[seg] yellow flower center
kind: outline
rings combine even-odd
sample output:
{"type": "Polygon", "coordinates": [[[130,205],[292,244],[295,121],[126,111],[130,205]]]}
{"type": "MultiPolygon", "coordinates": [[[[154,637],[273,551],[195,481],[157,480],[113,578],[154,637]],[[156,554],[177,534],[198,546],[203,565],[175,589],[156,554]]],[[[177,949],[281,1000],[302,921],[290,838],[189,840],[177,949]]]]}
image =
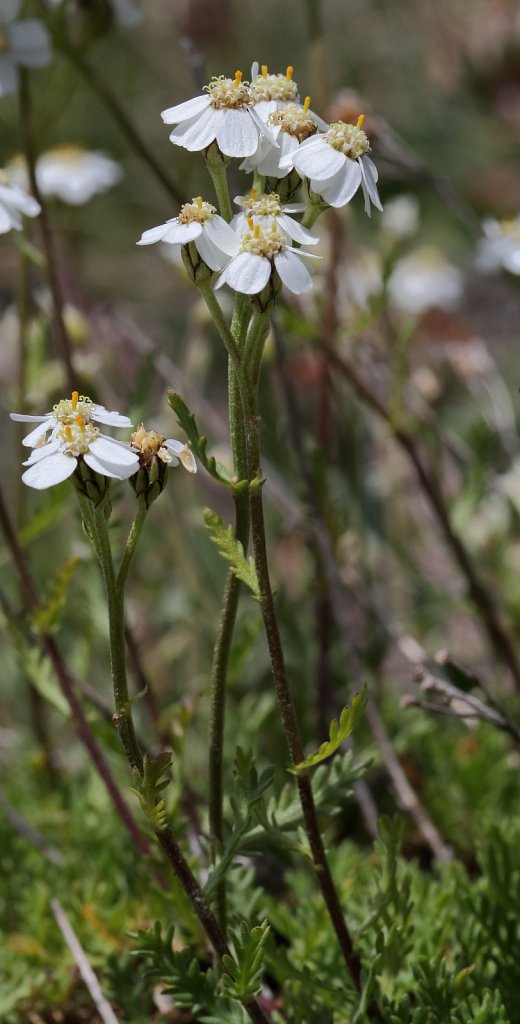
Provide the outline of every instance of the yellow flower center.
{"type": "Polygon", "coordinates": [[[268,123],[279,126],[282,131],[296,138],[301,142],[314,134],[318,131],[318,127],[316,123],[308,113],[310,102],[310,97],[306,97],[303,109],[292,102],[283,109],[269,114],[268,123]]]}
{"type": "Polygon", "coordinates": [[[70,399],[64,399],[53,406],[53,416],[60,422],[65,425],[76,422],[78,417],[82,420],[83,424],[87,424],[90,422],[92,410],[92,402],[90,398],[86,396],[80,395],[77,391],[73,391],[70,399]]]}
{"type": "Polygon", "coordinates": [[[61,443],[62,452],[73,457],[77,457],[88,452],[92,443],[99,436],[100,430],[94,424],[85,421],[82,415],[78,412],[71,422],[65,423],[57,433],[57,436],[61,443]]]}
{"type": "Polygon", "coordinates": [[[215,207],[198,196],[193,199],[191,203],[187,203],[183,205],[178,216],[178,222],[185,224],[194,222],[203,223],[212,218],[217,212],[215,207]]]}
{"type": "Polygon", "coordinates": [[[210,83],[203,88],[208,92],[212,106],[216,109],[227,108],[238,108],[250,105],[252,102],[251,91],[248,83],[242,81],[242,71],[236,71],[234,80],[223,76],[219,76],[213,77],[210,83]]]}
{"type": "Polygon", "coordinates": [[[372,151],[368,138],[361,127],[365,117],[361,114],[356,125],[350,124],[340,121],[333,123],[323,137],[328,144],[348,157],[354,160],[372,151]]]}
{"type": "Polygon", "coordinates": [[[131,441],[132,447],[138,450],[141,456],[141,462],[148,465],[154,457],[158,457],[162,462],[167,463],[172,461],[171,455],[164,446],[165,436],[153,430],[146,430],[142,423],[139,428],[131,436],[131,441]]]}
{"type": "Polygon", "coordinates": [[[520,222],[518,218],[511,219],[505,219],[501,221],[499,225],[501,234],[520,244],[520,222]]]}
{"type": "Polygon", "coordinates": [[[47,151],[44,155],[51,158],[56,159],[65,164],[73,166],[81,162],[86,153],[85,149],[79,146],[71,144],[61,144],[47,151]]]}
{"type": "Polygon", "coordinates": [[[252,189],[250,195],[244,199],[244,207],[247,211],[249,217],[260,216],[270,216],[274,217],[278,216],[283,212],[278,194],[274,193],[258,197],[255,189],[252,189]]]}
{"type": "Polygon", "coordinates": [[[274,222],[267,228],[262,227],[259,223],[255,225],[252,217],[248,217],[249,231],[242,236],[240,240],[240,251],[262,256],[268,259],[284,251],[287,243],[274,222]]]}
{"type": "Polygon", "coordinates": [[[294,70],[292,66],[287,67],[285,74],[268,74],[268,70],[267,65],[262,65],[261,74],[257,75],[254,81],[251,85],[251,92],[254,103],[265,101],[275,101],[294,102],[298,97],[298,89],[296,83],[292,81],[292,77],[294,70]]]}

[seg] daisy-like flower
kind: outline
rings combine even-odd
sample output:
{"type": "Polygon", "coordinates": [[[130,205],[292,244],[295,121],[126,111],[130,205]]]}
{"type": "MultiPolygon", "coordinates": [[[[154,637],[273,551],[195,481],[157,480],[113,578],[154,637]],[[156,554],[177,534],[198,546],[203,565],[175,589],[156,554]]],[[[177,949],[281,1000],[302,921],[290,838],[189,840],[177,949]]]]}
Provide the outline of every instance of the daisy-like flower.
{"type": "Polygon", "coordinates": [[[0,234],[6,233],[12,229],[22,230],[22,214],[33,218],[40,213],[40,207],[37,201],[25,191],[17,185],[10,183],[10,177],[4,172],[0,171],[0,234]]]}
{"type": "Polygon", "coordinates": [[[222,154],[229,157],[247,157],[255,154],[261,137],[271,138],[271,145],[275,144],[269,131],[256,110],[249,85],[242,81],[242,71],[236,71],[234,80],[223,76],[214,77],[204,89],[204,94],[162,111],[162,116],[164,123],[177,125],[170,136],[170,141],[190,151],[199,151],[205,149],[215,140],[222,154]]]}
{"type": "Polygon", "coordinates": [[[145,231],[137,245],[149,245],[160,241],[173,245],[181,246],[193,241],[201,257],[210,269],[214,271],[222,269],[236,251],[236,238],[233,229],[218,215],[215,207],[198,196],[190,202],[183,205],[178,216],[157,227],[145,231]]]}
{"type": "Polygon", "coordinates": [[[516,275],[520,275],[520,215],[513,219],[500,221],[490,218],[484,221],[483,226],[484,238],[480,241],[477,252],[477,267],[484,272],[493,272],[502,268],[516,275]]]}
{"type": "Polygon", "coordinates": [[[271,193],[258,196],[256,190],[252,189],[248,196],[237,196],[234,201],[243,210],[233,218],[232,224],[235,230],[239,235],[248,230],[249,219],[253,218],[255,223],[260,225],[264,229],[268,228],[274,224],[286,238],[304,245],[316,245],[320,240],[287,214],[301,212],[306,209],[305,204],[291,204],[282,206],[278,194],[271,193]]]}
{"type": "Polygon", "coordinates": [[[282,178],[288,174],[292,168],[291,158],[303,142],[316,134],[319,129],[326,130],[329,126],[310,110],[310,97],[306,97],[303,106],[295,103],[290,103],[281,109],[276,109],[268,115],[267,122],[273,139],[278,145],[274,147],[271,140],[261,140],[256,154],[243,161],[239,168],[249,172],[256,170],[264,176],[282,178]],[[286,158],[290,166],[284,166],[282,162],[286,158]]]}
{"type": "Polygon", "coordinates": [[[270,280],[273,271],[277,272],[283,283],[295,294],[300,294],[312,288],[312,280],[307,268],[301,259],[302,255],[312,257],[312,253],[296,250],[287,244],[287,239],[274,222],[267,228],[262,228],[261,224],[254,224],[253,218],[248,218],[249,231],[241,236],[237,242],[238,252],[224,269],[215,286],[219,288],[226,283],[237,292],[252,295],[260,293],[270,280]]]}
{"type": "Polygon", "coordinates": [[[378,171],[368,155],[371,149],[369,141],[361,126],[365,116],[361,115],[356,125],[345,123],[341,121],[334,122],[324,134],[317,134],[304,141],[292,156],[284,158],[281,166],[294,167],[301,176],[309,179],[313,191],[320,195],[330,206],[339,207],[347,205],[361,185],[365,200],[365,212],[370,216],[371,202],[377,209],[382,210],[382,206],[377,189],[378,171]]]}
{"type": "Polygon", "coordinates": [[[0,97],[15,92],[18,86],[18,66],[35,68],[45,66],[50,62],[51,56],[50,38],[42,22],[36,19],[17,20],[21,9],[21,0],[1,0],[0,7],[0,97]]]}
{"type": "MultiPolygon", "coordinates": [[[[95,195],[106,191],[121,180],[123,171],[119,164],[101,152],[90,152],[79,146],[71,145],[62,145],[49,150],[38,158],[36,165],[36,175],[39,188],[42,194],[48,196],[55,196],[68,204],[76,206],[87,202],[95,195]]],[[[16,157],[8,167],[12,180],[23,187],[29,182],[25,161],[20,157],[16,157]]]]}
{"type": "Polygon", "coordinates": [[[251,69],[251,96],[257,112],[263,120],[267,121],[269,115],[275,111],[281,109],[290,103],[299,103],[298,87],[293,80],[294,69],[291,65],[287,67],[285,74],[268,74],[268,65],[262,65],[260,73],[258,63],[254,62],[251,69]]]}
{"type": "Polygon", "coordinates": [[[197,467],[195,459],[188,445],[174,439],[168,439],[163,435],[154,430],[147,430],[142,423],[139,428],[131,436],[132,448],[137,451],[140,463],[138,472],[130,479],[139,502],[148,508],[164,489],[167,481],[167,469],[175,467],[181,463],[188,472],[197,473],[197,467]]]}
{"type": "Polygon", "coordinates": [[[91,402],[89,398],[73,391],[71,399],[64,399],[55,405],[52,412],[39,417],[12,413],[11,419],[23,422],[38,422],[38,426],[23,440],[22,444],[34,448],[29,457],[24,463],[28,468],[21,478],[25,484],[36,489],[44,489],[55,485],[69,478],[82,463],[97,474],[123,480],[135,473],[139,467],[139,457],[128,445],[103,434],[93,421],[114,426],[131,426],[128,418],[91,402]]]}

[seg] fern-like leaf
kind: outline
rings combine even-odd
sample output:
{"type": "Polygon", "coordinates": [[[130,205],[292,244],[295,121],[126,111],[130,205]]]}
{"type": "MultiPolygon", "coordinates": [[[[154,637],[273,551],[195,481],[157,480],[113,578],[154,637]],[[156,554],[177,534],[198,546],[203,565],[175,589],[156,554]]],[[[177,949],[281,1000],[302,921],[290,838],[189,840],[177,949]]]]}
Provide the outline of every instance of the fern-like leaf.
{"type": "Polygon", "coordinates": [[[329,734],[329,740],[321,744],[317,752],[309,756],[289,770],[296,774],[319,764],[334,754],[353,731],[362,716],[367,700],[367,687],[365,683],[360,692],[354,694],[351,707],[345,706],[342,711],[339,720],[333,719],[330,725],[329,734]]]}
{"type": "Polygon", "coordinates": [[[237,482],[228,469],[213,457],[207,454],[207,440],[205,436],[200,435],[195,417],[181,397],[173,390],[169,389],[167,397],[170,406],[175,413],[179,423],[188,438],[191,447],[200,462],[211,476],[220,483],[234,490],[244,489],[247,485],[246,481],[237,482]]]}
{"type": "Polygon", "coordinates": [[[260,598],[259,586],[253,558],[250,556],[246,558],[241,542],[235,538],[232,525],[225,526],[221,518],[211,510],[206,508],[204,512],[205,524],[210,533],[212,541],[218,546],[220,553],[230,564],[235,576],[249,587],[256,598],[260,598]]]}
{"type": "Polygon", "coordinates": [[[270,930],[269,923],[265,919],[261,925],[250,929],[246,922],[242,922],[239,932],[235,939],[233,956],[227,955],[223,956],[223,964],[224,972],[221,979],[221,989],[224,996],[241,1001],[256,995],[260,990],[264,959],[264,949],[270,930]]]}

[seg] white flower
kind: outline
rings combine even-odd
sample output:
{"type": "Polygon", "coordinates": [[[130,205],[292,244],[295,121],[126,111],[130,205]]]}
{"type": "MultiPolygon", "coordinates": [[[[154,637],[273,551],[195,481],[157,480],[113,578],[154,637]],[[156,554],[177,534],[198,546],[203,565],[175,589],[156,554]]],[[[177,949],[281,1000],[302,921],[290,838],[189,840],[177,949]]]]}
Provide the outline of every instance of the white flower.
{"type": "Polygon", "coordinates": [[[310,97],[306,97],[303,106],[291,103],[269,114],[267,122],[273,138],[261,139],[257,153],[241,162],[240,168],[248,172],[256,170],[263,176],[283,178],[293,169],[291,159],[302,142],[316,134],[319,128],[326,131],[329,126],[310,110],[310,97]],[[273,147],[273,139],[278,145],[273,147]]]}
{"type": "Polygon", "coordinates": [[[492,272],[503,268],[516,275],[520,275],[520,215],[513,219],[499,221],[490,218],[483,222],[483,230],[485,238],[480,241],[477,252],[477,267],[484,272],[492,272]]]}
{"type": "Polygon", "coordinates": [[[31,67],[42,67],[48,64],[51,58],[51,47],[49,35],[42,22],[36,19],[17,20],[21,7],[21,0],[1,0],[0,5],[0,97],[16,92],[18,84],[18,66],[31,67]]]}
{"type": "Polygon", "coordinates": [[[237,253],[223,271],[214,287],[219,288],[226,283],[236,291],[245,294],[259,294],[267,284],[274,270],[278,273],[283,283],[295,294],[300,294],[312,288],[312,282],[308,269],[300,258],[302,255],[312,257],[312,254],[288,246],[285,237],[274,223],[268,228],[264,228],[249,218],[249,231],[237,240],[237,253]]]}
{"type": "Polygon", "coordinates": [[[381,225],[384,231],[395,239],[406,239],[417,232],[419,221],[419,203],[417,197],[411,194],[403,193],[392,198],[386,203],[381,220],[381,225]]]}
{"type": "Polygon", "coordinates": [[[8,176],[0,171],[0,234],[6,233],[12,229],[22,230],[22,214],[31,217],[37,216],[40,212],[40,206],[36,200],[15,184],[10,184],[8,176]]]}
{"type": "Polygon", "coordinates": [[[102,434],[94,421],[115,426],[131,426],[128,418],[91,402],[89,398],[73,391],[71,399],[65,399],[55,405],[52,412],[41,416],[31,416],[11,413],[12,420],[24,422],[38,422],[38,426],[23,440],[22,444],[34,448],[29,457],[23,464],[29,467],[21,477],[25,484],[36,489],[45,489],[63,481],[73,474],[81,458],[91,470],[105,476],[123,480],[134,474],[139,469],[139,458],[129,445],[102,434]]]}
{"type": "Polygon", "coordinates": [[[141,23],[144,16],[142,11],[138,5],[132,0],[113,0],[114,11],[116,23],[123,27],[131,28],[141,23]]]}
{"type": "Polygon", "coordinates": [[[231,157],[247,157],[255,154],[261,137],[271,138],[271,144],[275,144],[269,131],[255,109],[249,85],[242,81],[242,73],[237,71],[233,80],[222,76],[214,77],[206,87],[204,94],[163,111],[161,115],[165,123],[177,125],[169,137],[172,142],[190,151],[204,150],[215,140],[223,155],[231,157]]]}
{"type": "Polygon", "coordinates": [[[321,196],[330,206],[341,207],[350,201],[361,185],[365,200],[365,211],[370,215],[370,202],[378,209],[383,210],[377,189],[378,171],[368,155],[370,151],[370,142],[361,127],[364,119],[362,114],[356,125],[348,124],[341,121],[333,123],[325,134],[314,135],[302,143],[292,157],[286,157],[282,162],[289,170],[292,165],[301,176],[310,180],[312,190],[321,196]]]}
{"type": "Polygon", "coordinates": [[[237,196],[234,201],[242,208],[242,212],[233,217],[232,225],[237,233],[240,234],[247,230],[249,218],[253,218],[255,223],[260,225],[264,230],[275,224],[281,233],[289,239],[304,245],[316,245],[320,240],[287,214],[301,212],[306,209],[305,204],[293,204],[282,206],[278,194],[274,193],[265,194],[258,196],[254,188],[248,196],[237,196]]]}
{"type": "Polygon", "coordinates": [[[236,239],[233,229],[216,213],[216,208],[198,196],[190,203],[184,204],[178,216],[157,227],[145,231],[137,245],[149,245],[160,241],[173,245],[183,246],[193,241],[201,257],[211,270],[221,270],[236,251],[236,239]]]}
{"type": "MultiPolygon", "coordinates": [[[[101,152],[90,152],[79,146],[71,145],[60,145],[44,153],[38,158],[36,166],[36,175],[39,188],[43,195],[54,196],[71,205],[80,205],[89,201],[94,195],[104,192],[120,181],[122,174],[121,166],[101,152]]],[[[18,156],[10,164],[8,169],[12,179],[20,185],[25,186],[29,180],[24,159],[18,156]]]]}
{"type": "Polygon", "coordinates": [[[197,473],[197,466],[195,458],[188,445],[174,439],[168,439],[163,435],[153,430],[146,430],[143,424],[130,436],[132,445],[140,454],[140,463],[147,466],[156,458],[172,468],[178,466],[180,462],[189,473],[197,473]]]}
{"type": "Polygon", "coordinates": [[[269,115],[291,103],[299,103],[298,87],[293,80],[294,69],[291,65],[287,67],[285,74],[269,74],[267,65],[262,65],[260,74],[257,61],[251,67],[251,96],[257,112],[263,120],[267,121],[269,115]]]}
{"type": "Polygon", "coordinates": [[[463,276],[457,268],[445,260],[437,250],[429,247],[424,247],[416,250],[397,262],[388,280],[388,292],[392,305],[403,312],[418,316],[433,308],[452,309],[457,305],[463,291],[463,276]]]}

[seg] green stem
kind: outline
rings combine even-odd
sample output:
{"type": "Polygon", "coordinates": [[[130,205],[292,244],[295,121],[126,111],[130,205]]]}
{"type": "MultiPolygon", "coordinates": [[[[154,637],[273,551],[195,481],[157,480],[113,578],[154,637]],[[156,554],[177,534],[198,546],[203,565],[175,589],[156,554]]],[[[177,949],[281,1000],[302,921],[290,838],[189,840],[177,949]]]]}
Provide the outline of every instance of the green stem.
{"type": "Polygon", "coordinates": [[[310,202],[306,209],[303,217],[301,223],[303,227],[310,229],[321,214],[323,212],[328,209],[328,205],[320,200],[317,202],[310,202]]]}
{"type": "Polygon", "coordinates": [[[227,174],[226,165],[220,153],[216,150],[216,142],[210,149],[206,158],[206,164],[213,183],[218,202],[220,215],[229,223],[232,220],[233,212],[227,179],[227,174]]]}
{"type": "Polygon", "coordinates": [[[148,511],[146,507],[139,506],[137,511],[130,531],[125,550],[119,571],[117,575],[117,586],[121,592],[124,592],[130,567],[133,560],[143,525],[148,511]]]}

